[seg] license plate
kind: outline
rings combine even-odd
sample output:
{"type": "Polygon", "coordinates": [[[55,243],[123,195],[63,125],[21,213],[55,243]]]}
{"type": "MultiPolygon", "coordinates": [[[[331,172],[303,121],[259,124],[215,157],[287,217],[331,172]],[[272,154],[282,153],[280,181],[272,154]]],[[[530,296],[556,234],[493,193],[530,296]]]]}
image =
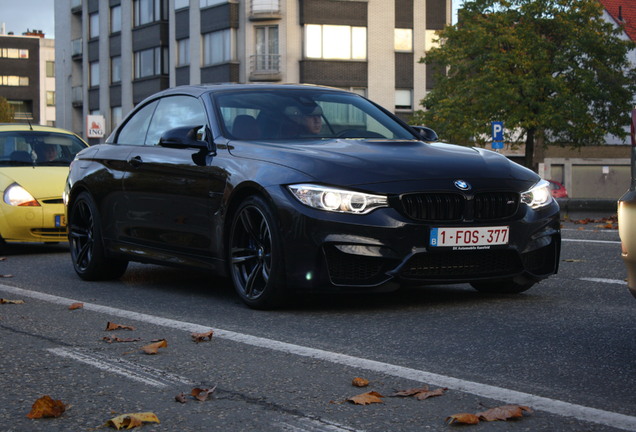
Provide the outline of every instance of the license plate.
{"type": "Polygon", "coordinates": [[[59,214],[54,216],[55,220],[55,227],[66,227],[66,220],[65,215],[61,214],[59,214]]]}
{"type": "Polygon", "coordinates": [[[431,228],[429,245],[433,247],[480,247],[498,245],[506,245],[509,241],[509,226],[500,226],[496,227],[453,228],[431,228]]]}

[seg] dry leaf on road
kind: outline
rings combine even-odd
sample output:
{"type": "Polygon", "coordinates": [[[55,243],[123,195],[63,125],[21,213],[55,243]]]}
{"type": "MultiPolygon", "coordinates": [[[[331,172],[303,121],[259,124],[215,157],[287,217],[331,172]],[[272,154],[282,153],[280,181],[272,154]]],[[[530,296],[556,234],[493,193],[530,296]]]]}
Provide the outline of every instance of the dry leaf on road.
{"type": "Polygon", "coordinates": [[[482,420],[486,421],[490,421],[507,420],[513,418],[518,418],[523,417],[523,412],[533,413],[532,409],[526,406],[514,405],[506,405],[504,406],[497,407],[475,414],[482,420]]]}
{"type": "Polygon", "coordinates": [[[121,329],[128,330],[135,330],[135,328],[131,326],[117,324],[112,322],[108,322],[105,331],[112,331],[121,329]]]}
{"type": "Polygon", "coordinates": [[[26,303],[22,300],[12,300],[8,299],[0,298],[0,304],[23,304],[26,303]]]}
{"type": "Polygon", "coordinates": [[[449,424],[457,423],[462,424],[479,424],[479,418],[477,415],[469,413],[459,413],[450,416],[446,418],[446,423],[449,424]]]}
{"type": "Polygon", "coordinates": [[[27,415],[28,418],[34,419],[50,417],[58,417],[62,415],[66,409],[66,405],[60,400],[54,400],[48,395],[46,395],[36,400],[32,406],[31,411],[27,415]]]}
{"type": "Polygon", "coordinates": [[[357,377],[352,380],[352,385],[356,387],[365,387],[369,385],[369,380],[359,377],[357,377]]]}
{"type": "Polygon", "coordinates": [[[376,391],[369,392],[354,396],[347,399],[347,401],[351,402],[357,405],[366,405],[374,403],[383,403],[382,398],[385,397],[376,391]]]}
{"type": "Polygon", "coordinates": [[[75,302],[77,303],[73,303],[67,308],[70,310],[75,310],[80,309],[84,307],[84,304],[80,302],[75,302]]]}
{"type": "Polygon", "coordinates": [[[133,342],[137,342],[141,340],[141,338],[129,338],[109,337],[103,337],[102,340],[108,343],[114,343],[114,342],[118,343],[133,342]]]}
{"type": "Polygon", "coordinates": [[[208,399],[214,392],[216,390],[216,386],[214,386],[214,387],[210,389],[206,389],[196,388],[192,389],[191,394],[194,398],[200,401],[204,401],[208,399]]]}
{"type": "Polygon", "coordinates": [[[103,426],[111,426],[119,430],[123,428],[130,429],[140,426],[145,422],[161,423],[157,417],[154,413],[150,412],[145,412],[143,413],[137,413],[123,414],[107,421],[103,426]]]}
{"type": "Polygon", "coordinates": [[[210,331],[202,333],[192,333],[191,336],[194,342],[198,343],[203,342],[206,338],[211,341],[214,332],[215,331],[211,330],[210,331]]]}
{"type": "Polygon", "coordinates": [[[158,341],[143,347],[140,349],[143,351],[147,354],[157,354],[159,348],[163,348],[167,347],[167,341],[164,339],[158,341]]]}

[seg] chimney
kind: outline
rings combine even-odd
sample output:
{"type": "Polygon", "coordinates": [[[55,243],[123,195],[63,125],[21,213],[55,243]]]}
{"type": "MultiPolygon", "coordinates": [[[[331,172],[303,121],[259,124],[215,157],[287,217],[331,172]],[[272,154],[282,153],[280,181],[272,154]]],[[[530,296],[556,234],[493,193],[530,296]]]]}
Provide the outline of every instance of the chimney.
{"type": "Polygon", "coordinates": [[[624,20],[622,14],[622,7],[620,4],[618,7],[618,18],[619,22],[624,22],[624,20]]]}

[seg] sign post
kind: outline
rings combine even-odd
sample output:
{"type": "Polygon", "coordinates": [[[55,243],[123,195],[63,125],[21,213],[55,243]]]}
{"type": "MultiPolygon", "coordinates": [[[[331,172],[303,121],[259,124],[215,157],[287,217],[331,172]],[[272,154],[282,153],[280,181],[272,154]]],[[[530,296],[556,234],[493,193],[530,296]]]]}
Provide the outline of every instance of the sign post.
{"type": "Polygon", "coordinates": [[[492,127],[492,149],[497,151],[504,148],[504,136],[503,132],[504,132],[503,121],[494,121],[491,123],[492,127]]]}

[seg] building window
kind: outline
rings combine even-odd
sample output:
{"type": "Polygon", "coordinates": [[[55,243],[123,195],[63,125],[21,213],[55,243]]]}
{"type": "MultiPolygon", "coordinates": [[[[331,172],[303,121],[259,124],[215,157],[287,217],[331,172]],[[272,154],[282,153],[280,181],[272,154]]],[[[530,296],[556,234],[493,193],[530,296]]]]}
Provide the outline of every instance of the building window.
{"type": "Polygon", "coordinates": [[[232,46],[232,34],[230,29],[203,34],[203,65],[206,66],[216,64],[225,63],[233,59],[231,48],[232,46]]]}
{"type": "Polygon", "coordinates": [[[219,4],[226,3],[229,1],[227,0],[200,0],[200,8],[204,8],[217,5],[219,4]]]}
{"type": "Polygon", "coordinates": [[[279,44],[279,37],[278,26],[260,26],[255,28],[256,42],[256,58],[255,71],[278,71],[280,67],[279,44]]]}
{"type": "Polygon", "coordinates": [[[395,94],[395,110],[413,110],[412,98],[413,100],[412,93],[412,89],[396,89],[395,94]]]}
{"type": "Polygon", "coordinates": [[[113,106],[115,107],[111,107],[111,130],[114,130],[121,122],[123,118],[122,111],[122,107],[120,106],[113,106]]]}
{"type": "Polygon", "coordinates": [[[94,87],[99,85],[99,62],[92,62],[90,63],[89,64],[89,85],[90,87],[94,87]]]}
{"type": "Polygon", "coordinates": [[[13,86],[11,87],[20,86],[28,86],[29,84],[29,78],[27,77],[4,75],[5,76],[0,76],[0,85],[3,86],[13,86]]]}
{"type": "Polygon", "coordinates": [[[175,0],[175,10],[176,10],[184,8],[189,7],[189,0],[175,0]]]}
{"type": "Polygon", "coordinates": [[[138,26],[151,23],[153,22],[167,19],[166,15],[167,11],[167,0],[134,0],[134,25],[138,26]]]}
{"type": "Polygon", "coordinates": [[[121,81],[121,56],[113,56],[115,57],[111,57],[111,83],[113,84],[122,82],[121,81]]]}
{"type": "Polygon", "coordinates": [[[0,58],[29,59],[29,53],[28,49],[5,48],[0,48],[0,58]]]}
{"type": "Polygon", "coordinates": [[[168,57],[167,47],[156,47],[151,49],[135,52],[135,79],[159,75],[167,73],[168,67],[167,63],[168,57]]]}
{"type": "Polygon", "coordinates": [[[413,52],[413,33],[412,29],[402,29],[396,28],[394,31],[394,50],[402,52],[413,52]]]}
{"type": "Polygon", "coordinates": [[[46,102],[47,106],[55,106],[55,91],[47,91],[46,94],[46,102]]]}
{"type": "Polygon", "coordinates": [[[95,38],[99,37],[99,17],[98,13],[92,13],[90,14],[89,15],[89,38],[95,38]]]}
{"type": "Polygon", "coordinates": [[[185,66],[189,65],[190,61],[190,54],[189,50],[190,44],[189,38],[185,38],[177,41],[177,62],[176,66],[185,66]]]}
{"type": "Polygon", "coordinates": [[[121,32],[121,6],[118,5],[111,8],[110,13],[110,33],[116,33],[121,32]]]}
{"type": "Polygon", "coordinates": [[[53,61],[46,61],[46,76],[50,78],[55,77],[55,62],[53,61]]]}
{"type": "Polygon", "coordinates": [[[366,27],[357,27],[334,25],[305,25],[305,54],[307,58],[326,59],[363,60],[367,59],[367,31],[366,27]]]}

